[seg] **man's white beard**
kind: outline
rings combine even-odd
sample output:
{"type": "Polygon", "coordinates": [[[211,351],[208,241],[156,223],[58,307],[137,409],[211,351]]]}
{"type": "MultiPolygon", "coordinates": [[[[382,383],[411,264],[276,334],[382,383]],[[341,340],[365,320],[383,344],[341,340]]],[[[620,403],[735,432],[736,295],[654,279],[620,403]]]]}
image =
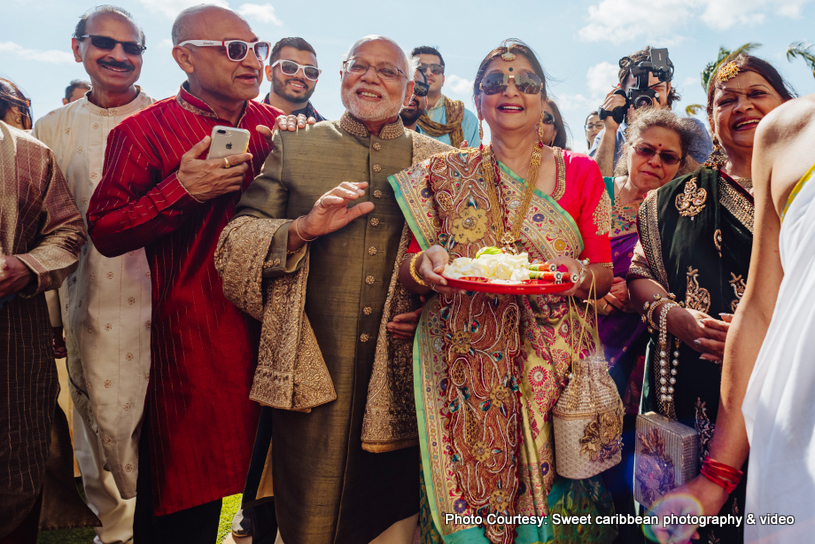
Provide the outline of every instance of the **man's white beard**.
{"type": "Polygon", "coordinates": [[[371,103],[363,100],[358,97],[357,92],[358,88],[365,88],[365,85],[359,83],[351,89],[342,93],[342,102],[348,112],[360,121],[376,122],[392,118],[398,115],[401,109],[401,104],[393,102],[388,94],[385,92],[378,93],[382,95],[380,102],[376,103],[371,103]]]}

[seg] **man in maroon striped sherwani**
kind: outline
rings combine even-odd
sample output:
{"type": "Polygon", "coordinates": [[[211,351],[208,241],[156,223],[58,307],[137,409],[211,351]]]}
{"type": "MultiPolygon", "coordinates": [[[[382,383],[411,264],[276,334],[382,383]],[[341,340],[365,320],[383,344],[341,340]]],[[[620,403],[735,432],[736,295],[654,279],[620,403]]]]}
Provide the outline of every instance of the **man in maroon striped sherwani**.
{"type": "Polygon", "coordinates": [[[262,166],[271,145],[255,128],[259,125],[273,126],[280,111],[252,100],[257,94],[270,44],[261,42],[244,19],[228,9],[202,5],[182,11],[172,27],[173,57],[188,77],[177,96],[158,102],[123,121],[109,134],[103,178],[90,203],[87,216],[93,242],[102,254],[113,257],[144,246],[152,275],[153,319],[143,325],[151,334],[152,366],[146,404],[146,431],[142,435],[134,540],[138,544],[173,542],[215,543],[222,497],[242,491],[257,423],[258,407],[247,398],[256,362],[259,325],[226,300],[212,259],[220,232],[233,215],[234,206],[262,166]],[[212,130],[215,125],[236,126],[252,132],[248,152],[221,159],[205,160],[212,130]]]}

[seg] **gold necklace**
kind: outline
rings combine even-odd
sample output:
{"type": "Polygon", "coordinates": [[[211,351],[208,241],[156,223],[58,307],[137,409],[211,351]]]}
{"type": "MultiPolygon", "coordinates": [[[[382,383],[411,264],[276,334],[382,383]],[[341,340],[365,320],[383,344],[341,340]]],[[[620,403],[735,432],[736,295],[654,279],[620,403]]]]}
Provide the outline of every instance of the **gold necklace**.
{"type": "Polygon", "coordinates": [[[526,181],[527,183],[523,202],[516,212],[511,231],[506,230],[503,214],[497,192],[497,184],[500,177],[498,171],[497,160],[493,160],[491,144],[483,147],[481,154],[481,166],[484,179],[487,186],[494,226],[498,240],[504,249],[514,254],[517,253],[516,244],[520,237],[520,232],[533,195],[536,187],[538,174],[541,163],[541,149],[538,145],[534,145],[530,161],[530,165],[526,181]]]}

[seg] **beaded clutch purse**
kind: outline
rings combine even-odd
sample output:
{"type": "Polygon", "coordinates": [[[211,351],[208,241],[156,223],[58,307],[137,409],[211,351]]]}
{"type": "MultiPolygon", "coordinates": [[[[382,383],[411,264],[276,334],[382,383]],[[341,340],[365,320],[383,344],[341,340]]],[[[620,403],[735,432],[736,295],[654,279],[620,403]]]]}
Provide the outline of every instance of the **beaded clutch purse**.
{"type": "Polygon", "coordinates": [[[699,473],[698,460],[698,434],[695,429],[654,412],[637,416],[636,426],[634,500],[647,507],[671,490],[686,483],[699,473]]]}
{"type": "Polygon", "coordinates": [[[574,361],[570,381],[552,411],[555,440],[556,471],[559,475],[571,479],[582,479],[590,477],[618,464],[621,460],[622,441],[623,405],[615,385],[608,372],[608,365],[603,357],[595,355],[585,359],[574,361]]]}

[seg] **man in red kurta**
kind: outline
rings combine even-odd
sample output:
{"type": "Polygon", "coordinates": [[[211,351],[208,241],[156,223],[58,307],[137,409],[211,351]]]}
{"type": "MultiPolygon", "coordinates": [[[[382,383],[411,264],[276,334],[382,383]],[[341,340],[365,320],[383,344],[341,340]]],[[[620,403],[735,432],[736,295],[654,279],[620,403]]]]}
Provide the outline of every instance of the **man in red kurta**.
{"type": "Polygon", "coordinates": [[[256,362],[259,325],[226,300],[212,259],[219,235],[230,219],[241,194],[259,172],[271,146],[256,126],[273,126],[280,111],[251,100],[257,95],[269,46],[258,39],[247,23],[232,11],[212,6],[198,6],[181,12],[173,26],[174,58],[188,77],[177,96],[160,101],[122,122],[109,135],[103,178],[91,200],[87,216],[92,239],[101,253],[112,257],[144,246],[152,274],[153,319],[141,325],[152,334],[152,364],[146,410],[148,454],[141,460],[134,537],[138,543],[182,542],[215,543],[221,498],[242,491],[255,433],[259,408],[247,398],[256,362]],[[252,132],[248,152],[223,159],[205,160],[213,126],[236,126],[252,132]],[[222,40],[242,40],[242,44],[221,45],[222,40]],[[217,42],[213,47],[198,40],[217,42]]]}

